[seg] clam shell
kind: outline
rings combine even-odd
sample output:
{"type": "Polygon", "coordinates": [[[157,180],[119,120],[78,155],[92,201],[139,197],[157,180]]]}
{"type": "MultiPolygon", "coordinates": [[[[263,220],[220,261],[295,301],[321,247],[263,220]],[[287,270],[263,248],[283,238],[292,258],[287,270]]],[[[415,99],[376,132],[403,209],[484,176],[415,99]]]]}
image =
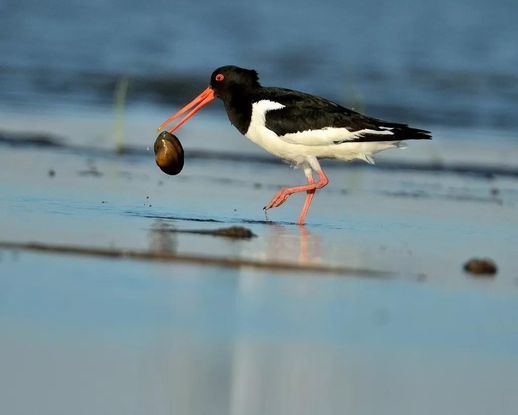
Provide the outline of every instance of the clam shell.
{"type": "Polygon", "coordinates": [[[155,141],[154,146],[155,159],[156,163],[163,172],[170,175],[177,175],[183,169],[184,163],[184,150],[178,138],[174,135],[166,131],[162,131],[155,141]]]}

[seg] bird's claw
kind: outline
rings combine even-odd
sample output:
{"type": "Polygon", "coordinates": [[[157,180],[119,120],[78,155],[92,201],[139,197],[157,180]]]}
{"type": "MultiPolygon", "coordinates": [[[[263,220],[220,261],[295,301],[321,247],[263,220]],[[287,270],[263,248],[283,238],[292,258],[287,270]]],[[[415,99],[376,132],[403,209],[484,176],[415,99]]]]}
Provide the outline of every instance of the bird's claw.
{"type": "Polygon", "coordinates": [[[266,210],[272,208],[278,207],[284,203],[288,198],[291,194],[283,190],[280,190],[274,197],[271,201],[264,209],[266,210]]]}

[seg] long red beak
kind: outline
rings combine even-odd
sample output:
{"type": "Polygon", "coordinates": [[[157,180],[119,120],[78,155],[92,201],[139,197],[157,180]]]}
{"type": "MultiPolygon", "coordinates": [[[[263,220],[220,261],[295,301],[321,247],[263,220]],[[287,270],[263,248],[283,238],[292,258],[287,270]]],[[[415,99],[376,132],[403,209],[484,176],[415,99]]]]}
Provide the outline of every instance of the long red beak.
{"type": "Polygon", "coordinates": [[[188,114],[179,121],[175,126],[168,130],[171,133],[179,128],[189,119],[197,112],[203,107],[215,99],[215,94],[213,89],[210,86],[188,104],[181,109],[181,110],[174,114],[163,123],[162,123],[158,129],[159,131],[163,129],[167,126],[173,121],[184,114],[188,111],[191,110],[188,114]]]}

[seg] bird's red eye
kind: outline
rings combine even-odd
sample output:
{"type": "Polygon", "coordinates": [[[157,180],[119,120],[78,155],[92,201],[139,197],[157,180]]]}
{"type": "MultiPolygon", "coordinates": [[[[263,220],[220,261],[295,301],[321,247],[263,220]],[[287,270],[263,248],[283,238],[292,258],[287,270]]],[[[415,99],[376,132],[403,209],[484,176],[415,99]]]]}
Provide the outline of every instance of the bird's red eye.
{"type": "Polygon", "coordinates": [[[220,82],[224,80],[224,78],[225,78],[223,74],[220,73],[215,76],[215,80],[220,82]]]}

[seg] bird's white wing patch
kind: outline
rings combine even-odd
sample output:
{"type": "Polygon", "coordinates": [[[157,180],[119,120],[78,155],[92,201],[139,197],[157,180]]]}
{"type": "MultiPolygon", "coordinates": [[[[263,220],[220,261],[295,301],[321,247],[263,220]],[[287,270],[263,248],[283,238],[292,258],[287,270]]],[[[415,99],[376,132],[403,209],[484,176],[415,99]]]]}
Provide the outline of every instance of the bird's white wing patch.
{"type": "Polygon", "coordinates": [[[353,138],[361,138],[361,136],[366,134],[373,135],[395,135],[392,131],[391,132],[392,128],[388,128],[380,127],[384,129],[382,130],[364,129],[355,131],[352,133],[355,137],[353,138]]]}
{"type": "Polygon", "coordinates": [[[359,138],[364,134],[394,135],[392,131],[386,130],[379,131],[379,130],[366,129],[354,131],[350,131],[346,128],[326,127],[318,130],[306,130],[301,132],[285,134],[285,135],[278,137],[287,143],[314,146],[336,144],[355,140],[359,138]]]}

